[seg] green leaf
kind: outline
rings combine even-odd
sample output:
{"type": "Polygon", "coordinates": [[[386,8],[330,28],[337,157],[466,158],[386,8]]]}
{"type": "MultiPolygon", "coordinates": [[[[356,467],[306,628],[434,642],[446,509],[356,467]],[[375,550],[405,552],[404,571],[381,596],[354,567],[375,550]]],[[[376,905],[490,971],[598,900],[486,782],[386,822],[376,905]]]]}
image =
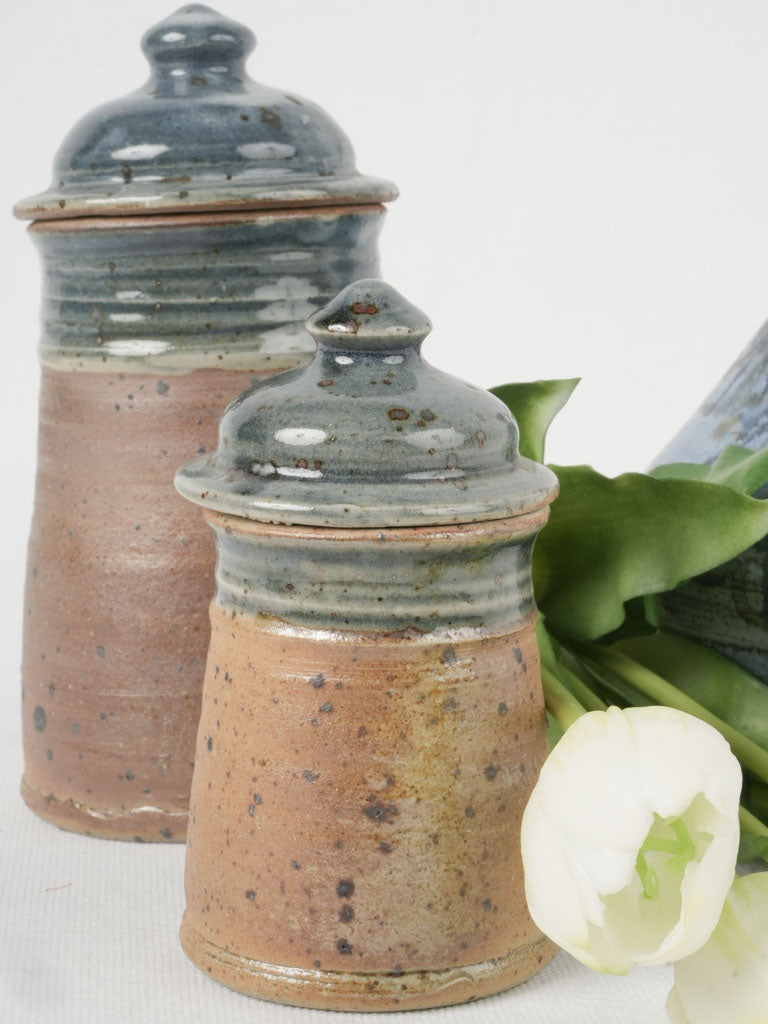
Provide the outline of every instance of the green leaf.
{"type": "Polygon", "coordinates": [[[552,467],[560,481],[560,497],[553,503],[550,520],[534,548],[534,587],[538,604],[546,616],[549,630],[558,636],[593,640],[617,629],[625,619],[625,602],[644,595],[662,592],[739,554],[768,533],[768,503],[740,495],[728,487],[700,481],[669,479],[658,480],[644,474],[628,473],[610,480],[588,466],[552,467]]]}
{"type": "Polygon", "coordinates": [[[653,635],[622,640],[614,645],[620,651],[672,683],[718,717],[764,748],[768,750],[768,688],[748,672],[713,649],[686,637],[660,632],[653,635]]]}
{"type": "Polygon", "coordinates": [[[697,480],[718,483],[744,495],[752,495],[768,481],[768,447],[754,452],[750,449],[738,446],[727,446],[713,465],[704,465],[689,463],[676,463],[658,466],[651,470],[651,475],[658,479],[680,479],[697,480]]]}
{"type": "Polygon", "coordinates": [[[659,624],[659,614],[657,596],[649,594],[628,600],[625,604],[625,617],[621,625],[611,633],[601,638],[601,642],[610,644],[622,639],[653,634],[657,631],[659,624]]]}
{"type": "Polygon", "coordinates": [[[768,836],[759,836],[749,835],[742,832],[740,838],[737,857],[737,862],[742,863],[749,862],[757,860],[768,855],[768,836]]]}
{"type": "Polygon", "coordinates": [[[541,665],[556,673],[557,672],[560,656],[559,645],[556,639],[551,636],[546,628],[543,615],[539,615],[535,625],[535,633],[539,650],[541,665]]]}
{"type": "Polygon", "coordinates": [[[520,432],[520,453],[524,456],[539,462],[544,462],[544,448],[547,431],[552,421],[565,404],[579,382],[579,377],[574,379],[548,380],[500,385],[490,391],[504,402],[516,418],[520,432]]]}
{"type": "Polygon", "coordinates": [[[549,748],[550,752],[555,747],[560,738],[564,735],[564,731],[555,718],[549,711],[546,712],[547,722],[547,732],[549,748]]]}
{"type": "Polygon", "coordinates": [[[760,823],[763,832],[768,836],[768,796],[768,785],[745,773],[743,784],[741,798],[742,807],[749,812],[753,820],[760,823]]]}
{"type": "Polygon", "coordinates": [[[634,707],[651,706],[657,702],[626,680],[620,675],[609,668],[594,661],[581,659],[580,664],[592,677],[601,689],[612,698],[611,702],[620,707],[634,707]]]}
{"type": "Polygon", "coordinates": [[[758,818],[764,822],[768,821],[768,785],[751,778],[747,780],[747,803],[750,811],[758,818]]]}
{"type": "Polygon", "coordinates": [[[760,856],[768,861],[768,827],[746,807],[742,803],[739,808],[740,843],[737,858],[738,862],[757,860],[760,856]]]}

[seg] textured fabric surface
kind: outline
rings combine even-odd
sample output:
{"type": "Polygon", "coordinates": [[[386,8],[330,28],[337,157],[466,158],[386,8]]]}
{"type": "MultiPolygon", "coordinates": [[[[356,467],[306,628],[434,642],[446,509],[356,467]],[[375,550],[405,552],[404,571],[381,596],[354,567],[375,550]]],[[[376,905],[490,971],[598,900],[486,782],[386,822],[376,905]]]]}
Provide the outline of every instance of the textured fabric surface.
{"type": "Polygon", "coordinates": [[[671,978],[670,968],[636,970],[624,979],[591,973],[564,954],[528,983],[501,995],[466,1006],[409,1013],[367,1015],[308,1010],[267,1003],[239,995],[210,980],[187,960],[178,944],[177,933],[183,907],[182,877],[184,853],[183,846],[136,844],[86,838],[63,832],[37,818],[17,795],[21,768],[20,744],[14,739],[14,721],[5,719],[0,740],[0,854],[0,1024],[268,1024],[354,1024],[361,1021],[424,1021],[432,1024],[666,1024],[664,1005],[671,978]]]}

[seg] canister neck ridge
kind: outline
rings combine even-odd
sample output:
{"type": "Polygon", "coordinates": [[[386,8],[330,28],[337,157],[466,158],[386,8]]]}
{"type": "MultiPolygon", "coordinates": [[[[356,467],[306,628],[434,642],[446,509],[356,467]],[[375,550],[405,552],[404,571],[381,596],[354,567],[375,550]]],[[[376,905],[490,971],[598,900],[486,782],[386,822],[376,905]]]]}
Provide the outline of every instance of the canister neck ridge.
{"type": "Polygon", "coordinates": [[[169,18],[147,31],[142,39],[141,47],[150,64],[152,91],[155,96],[172,96],[187,95],[192,89],[204,87],[231,92],[244,91],[244,84],[248,79],[245,67],[246,59],[256,46],[255,36],[249,28],[220,15],[204,4],[190,4],[180,9],[169,18]]]}
{"type": "Polygon", "coordinates": [[[316,630],[388,636],[394,641],[456,639],[498,635],[517,629],[535,613],[530,568],[534,538],[548,516],[547,507],[533,513],[505,520],[446,527],[365,530],[274,526],[208,512],[206,516],[217,537],[217,605],[227,612],[244,617],[271,631],[316,630]]]}

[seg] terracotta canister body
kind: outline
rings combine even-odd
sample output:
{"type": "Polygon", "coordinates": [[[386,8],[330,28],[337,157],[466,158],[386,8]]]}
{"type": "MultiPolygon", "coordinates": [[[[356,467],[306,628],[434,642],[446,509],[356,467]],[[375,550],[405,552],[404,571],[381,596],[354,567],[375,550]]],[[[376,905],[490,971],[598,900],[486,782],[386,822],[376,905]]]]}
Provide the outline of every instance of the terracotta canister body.
{"type": "Polygon", "coordinates": [[[307,1006],[372,1010],[419,1008],[466,1001],[517,984],[538,970],[555,952],[527,915],[519,845],[521,814],[547,751],[530,569],[532,547],[557,487],[551,472],[518,456],[516,422],[495,397],[431,368],[419,355],[429,320],[388,286],[370,279],[351,286],[307,322],[319,345],[313,364],[254,386],[231,405],[221,420],[218,450],[179,471],[176,487],[204,508],[218,548],[217,581],[191,803],[181,944],[194,963],[220,981],[250,995],[307,1006]]]}
{"type": "Polygon", "coordinates": [[[42,372],[36,499],[29,548],[23,652],[24,799],[37,813],[60,826],[102,836],[149,841],[184,840],[206,650],[214,550],[209,529],[173,489],[173,474],[180,461],[215,447],[218,413],[247,384],[306,361],[313,348],[302,321],[360,273],[378,274],[377,237],[392,185],[357,174],[350,142],[326,114],[307,100],[253,83],[243,69],[254,39],[249,31],[200,5],[191,5],[148,32],[143,43],[153,72],[145,88],[96,110],[78,123],[57,154],[55,185],[18,206],[18,215],[35,219],[31,231],[43,265],[42,372]]]}
{"type": "MultiPolygon", "coordinates": [[[[665,627],[708,643],[768,684],[768,540],[763,539],[734,559],[688,582],[661,598],[661,611],[665,627]]],[[[655,464],[682,462],[713,463],[729,444],[756,450],[768,444],[768,397],[765,390],[768,377],[768,328],[765,324],[680,431],[657,458],[655,464]]],[[[764,499],[768,494],[768,480],[756,494],[764,499]]]]}

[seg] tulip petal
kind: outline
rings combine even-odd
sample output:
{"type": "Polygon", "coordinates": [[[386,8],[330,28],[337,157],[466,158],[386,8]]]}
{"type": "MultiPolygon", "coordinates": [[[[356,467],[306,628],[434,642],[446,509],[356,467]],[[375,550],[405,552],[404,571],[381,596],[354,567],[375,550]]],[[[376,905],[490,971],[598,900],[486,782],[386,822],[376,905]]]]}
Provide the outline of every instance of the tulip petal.
{"type": "Polygon", "coordinates": [[[719,922],[709,940],[694,954],[674,964],[674,985],[667,1000],[667,1013],[673,1024],[763,1024],[768,1018],[768,871],[737,877],[726,899],[719,922]]]}
{"type": "Polygon", "coordinates": [[[570,727],[546,761],[524,814],[521,834],[527,898],[532,917],[543,932],[585,964],[599,970],[623,974],[635,963],[667,963],[702,946],[714,927],[733,876],[738,842],[738,804],[741,781],[740,766],[717,731],[699,720],[670,708],[645,707],[587,713],[570,727]],[[637,870],[639,851],[658,892],[650,899],[637,870]]]}

